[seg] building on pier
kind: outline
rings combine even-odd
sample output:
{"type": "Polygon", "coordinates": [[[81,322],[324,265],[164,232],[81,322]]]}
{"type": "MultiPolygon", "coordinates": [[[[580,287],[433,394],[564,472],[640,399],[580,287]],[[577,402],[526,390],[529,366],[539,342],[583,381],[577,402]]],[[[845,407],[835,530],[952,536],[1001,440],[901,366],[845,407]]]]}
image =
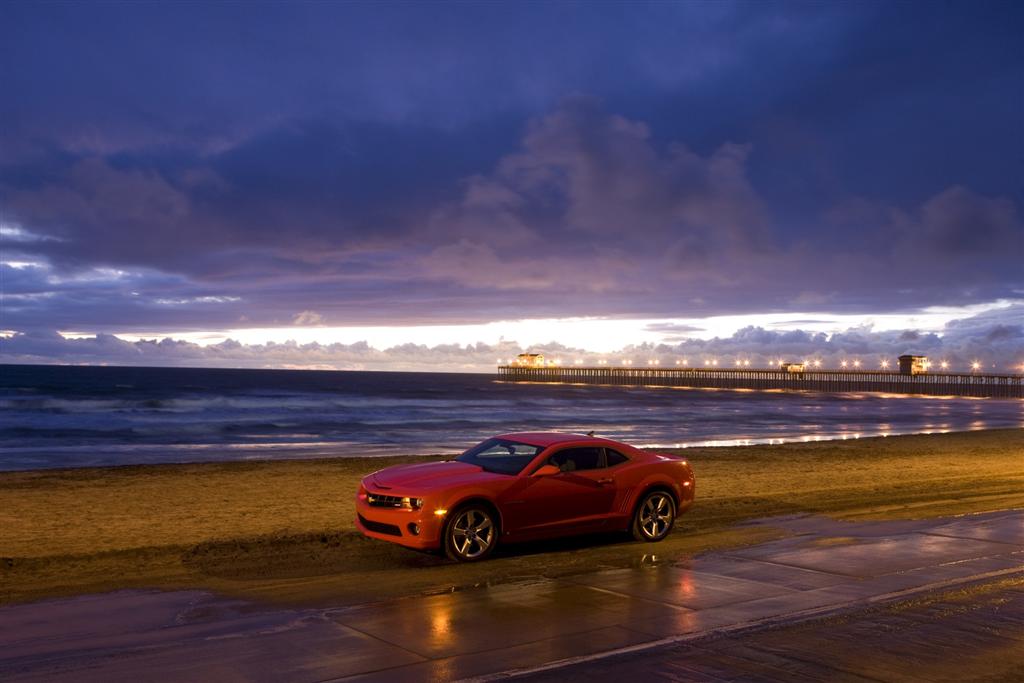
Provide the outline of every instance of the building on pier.
{"type": "Polygon", "coordinates": [[[913,375],[922,374],[928,371],[929,363],[926,356],[905,354],[898,357],[900,373],[904,375],[913,375]]]}
{"type": "Polygon", "coordinates": [[[524,353],[517,356],[513,364],[523,367],[546,367],[545,359],[542,354],[532,353],[524,353]]]}

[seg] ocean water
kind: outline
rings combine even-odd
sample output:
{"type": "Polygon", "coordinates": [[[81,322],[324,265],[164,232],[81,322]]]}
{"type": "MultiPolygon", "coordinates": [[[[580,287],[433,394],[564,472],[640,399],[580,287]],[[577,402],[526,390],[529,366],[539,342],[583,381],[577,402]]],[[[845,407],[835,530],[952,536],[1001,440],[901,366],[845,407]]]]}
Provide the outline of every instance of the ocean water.
{"type": "Polygon", "coordinates": [[[534,430],[590,432],[642,446],[671,447],[850,438],[890,434],[955,431],[1024,426],[1024,401],[783,392],[728,391],[502,383],[490,375],[458,374],[42,366],[0,366],[0,470],[234,460],[456,453],[495,433],[534,430]]]}

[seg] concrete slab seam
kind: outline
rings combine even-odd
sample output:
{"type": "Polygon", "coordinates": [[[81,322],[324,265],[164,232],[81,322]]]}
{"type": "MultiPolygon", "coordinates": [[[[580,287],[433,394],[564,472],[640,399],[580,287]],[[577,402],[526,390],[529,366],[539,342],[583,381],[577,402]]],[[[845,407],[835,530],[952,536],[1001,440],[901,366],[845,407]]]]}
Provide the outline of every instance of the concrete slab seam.
{"type": "Polygon", "coordinates": [[[683,612],[694,612],[691,608],[650,598],[635,595],[606,588],[584,584],[576,584],[594,591],[622,598],[659,605],[672,610],[683,612]]]}
{"type": "Polygon", "coordinates": [[[722,557],[738,561],[755,561],[770,565],[792,569],[798,569],[806,571],[811,571],[831,576],[840,577],[846,579],[857,578],[861,578],[859,575],[839,572],[818,568],[810,568],[794,564],[761,558],[750,558],[740,555],[734,555],[726,553],[722,557]]]}

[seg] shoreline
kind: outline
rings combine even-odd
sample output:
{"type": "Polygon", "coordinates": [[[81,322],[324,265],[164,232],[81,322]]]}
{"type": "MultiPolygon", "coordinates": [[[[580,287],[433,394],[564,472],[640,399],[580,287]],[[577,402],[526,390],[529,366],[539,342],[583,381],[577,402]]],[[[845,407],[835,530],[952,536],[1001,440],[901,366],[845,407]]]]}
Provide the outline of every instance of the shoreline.
{"type": "MultiPolygon", "coordinates": [[[[632,543],[619,536],[585,537],[506,548],[497,558],[478,565],[454,565],[442,558],[363,538],[354,530],[352,497],[359,478],[383,465],[380,458],[339,458],[53,469],[0,473],[0,604],[127,588],[198,588],[275,602],[346,604],[464,587],[671,561],[709,550],[761,542],[783,533],[768,526],[742,524],[779,515],[820,514],[842,519],[906,519],[1024,507],[1024,428],[770,445],[680,449],[695,467],[698,502],[678,521],[676,531],[656,546],[632,543]]],[[[434,459],[430,456],[393,456],[386,464],[434,459]]]]}
{"type": "MultiPolygon", "coordinates": [[[[987,432],[1014,431],[1015,427],[985,427],[970,429],[935,429],[916,431],[905,431],[893,430],[882,433],[837,433],[829,435],[717,439],[669,444],[639,445],[640,449],[685,454],[694,450],[708,450],[839,442],[919,436],[954,435],[987,432]]],[[[109,470],[125,468],[153,468],[229,464],[290,463],[320,463],[339,460],[347,460],[369,462],[393,461],[389,464],[401,464],[406,459],[418,460],[451,457],[459,452],[455,450],[447,452],[437,452],[416,454],[402,453],[386,453],[351,455],[304,454],[293,457],[247,457],[239,459],[203,460],[186,460],[167,462],[110,464],[9,469],[0,466],[0,475],[37,472],[68,473],[89,470],[109,470]]],[[[181,449],[209,451],[225,448],[225,444],[187,445],[181,449]]],[[[122,450],[131,450],[151,448],[145,445],[126,445],[117,447],[122,450]]],[[[76,451],[96,450],[88,446],[74,447],[76,451]]],[[[974,400],[1004,400],[979,398],[974,400]]],[[[289,445],[282,445],[280,449],[287,449],[289,445]]],[[[154,450],[168,446],[154,446],[154,450]]]]}

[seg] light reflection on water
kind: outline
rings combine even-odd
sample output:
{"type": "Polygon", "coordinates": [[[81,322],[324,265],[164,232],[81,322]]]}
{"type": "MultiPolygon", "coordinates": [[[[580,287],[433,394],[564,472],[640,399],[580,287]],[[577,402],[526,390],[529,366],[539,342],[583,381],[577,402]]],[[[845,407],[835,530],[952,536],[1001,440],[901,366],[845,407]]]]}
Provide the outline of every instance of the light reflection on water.
{"type": "Polygon", "coordinates": [[[397,373],[278,373],[234,371],[81,368],[46,375],[41,369],[20,376],[6,371],[0,379],[0,469],[222,460],[453,453],[495,433],[517,431],[589,432],[649,447],[732,446],[1015,427],[1024,427],[1024,401],[883,395],[698,390],[604,386],[499,383],[486,376],[397,373]]]}

